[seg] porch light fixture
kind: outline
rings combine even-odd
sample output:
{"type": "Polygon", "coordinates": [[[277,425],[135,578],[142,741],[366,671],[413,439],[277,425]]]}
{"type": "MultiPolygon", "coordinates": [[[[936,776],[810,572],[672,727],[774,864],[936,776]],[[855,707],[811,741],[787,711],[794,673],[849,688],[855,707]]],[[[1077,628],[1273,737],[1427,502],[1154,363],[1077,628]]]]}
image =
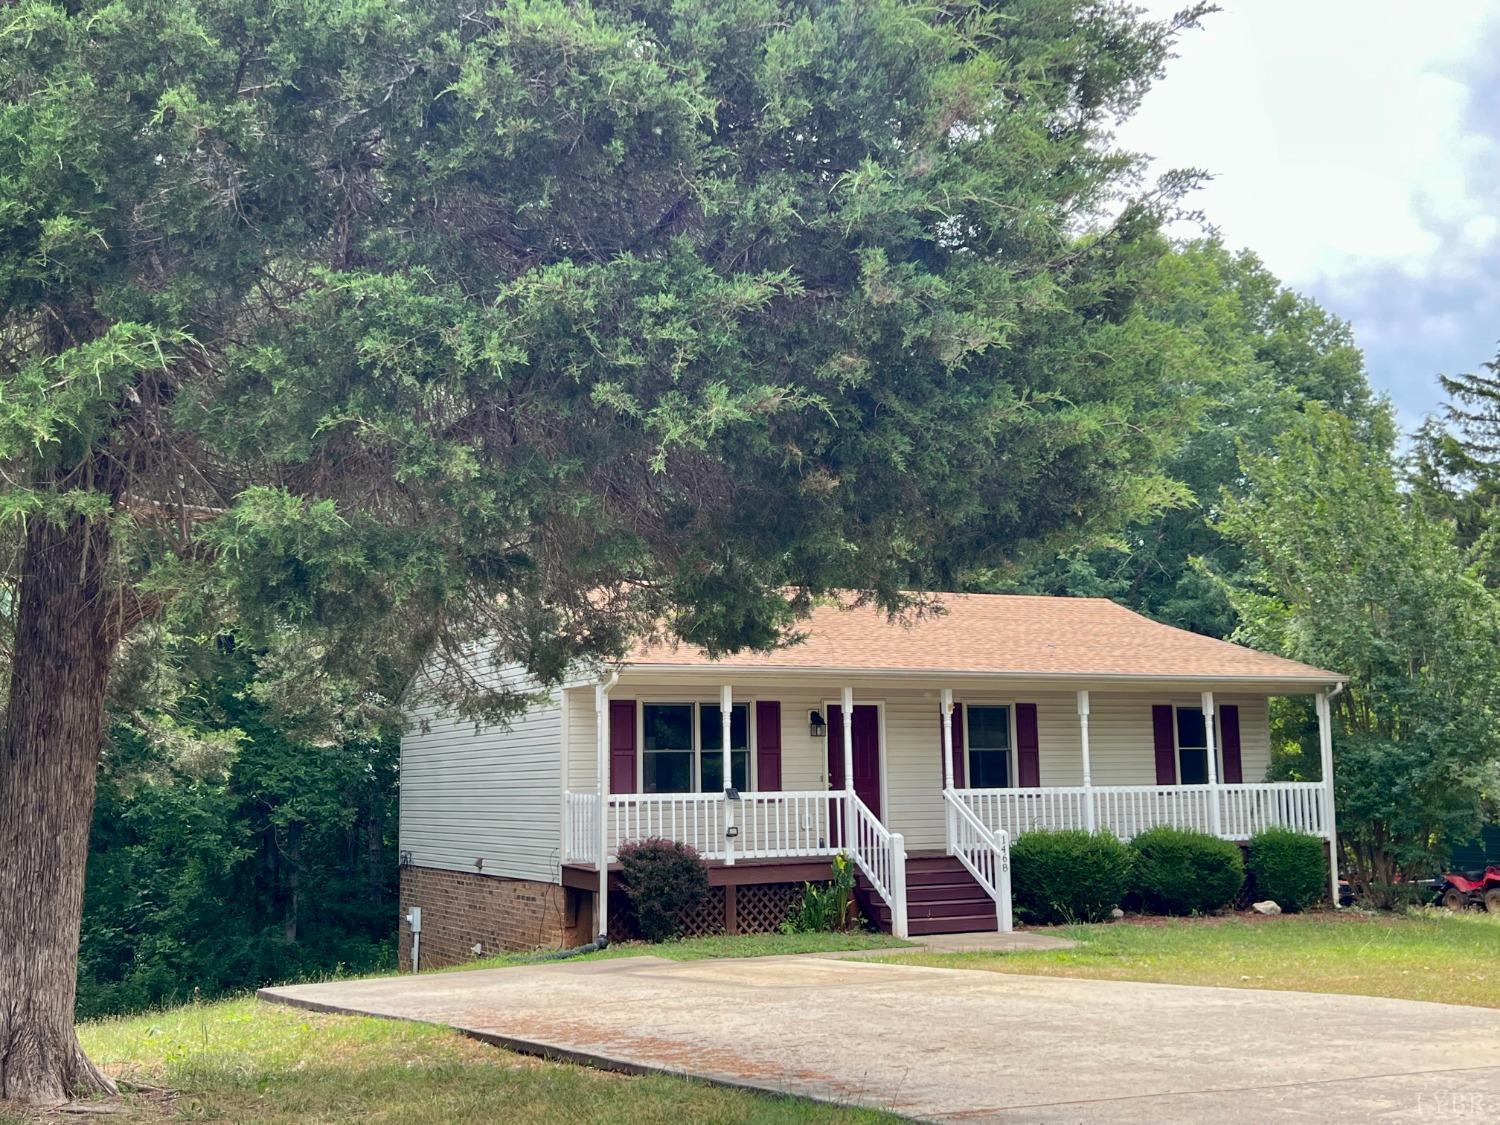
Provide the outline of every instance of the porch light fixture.
{"type": "Polygon", "coordinates": [[[813,709],[809,716],[809,728],[811,737],[816,738],[821,738],[826,737],[827,731],[827,726],[823,717],[819,711],[813,709]]]}

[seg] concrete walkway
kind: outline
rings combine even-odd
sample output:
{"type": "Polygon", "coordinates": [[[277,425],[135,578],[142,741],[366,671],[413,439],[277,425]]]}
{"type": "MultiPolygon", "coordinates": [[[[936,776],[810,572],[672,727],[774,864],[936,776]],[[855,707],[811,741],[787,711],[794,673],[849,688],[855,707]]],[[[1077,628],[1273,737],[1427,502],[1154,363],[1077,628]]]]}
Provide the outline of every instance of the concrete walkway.
{"type": "Polygon", "coordinates": [[[1046,1122],[1253,1122],[1500,1121],[1500,1011],[1360,997],[1063,979],[926,968],[815,956],[677,962],[638,957],[262,989],[264,999],[310,1007],[443,1023],[500,1045],[632,1071],[661,1071],[883,1109],[920,1119],[1046,1122]]]}

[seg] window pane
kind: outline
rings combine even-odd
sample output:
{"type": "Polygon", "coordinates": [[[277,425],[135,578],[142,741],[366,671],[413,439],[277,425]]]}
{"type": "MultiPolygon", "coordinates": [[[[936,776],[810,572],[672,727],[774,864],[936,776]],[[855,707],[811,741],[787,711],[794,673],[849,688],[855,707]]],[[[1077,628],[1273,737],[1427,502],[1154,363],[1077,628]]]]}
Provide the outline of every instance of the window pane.
{"type": "Polygon", "coordinates": [[[661,750],[692,751],[692,704],[646,704],[643,708],[643,748],[646,752],[661,750]]]}
{"type": "Polygon", "coordinates": [[[1208,781],[1207,762],[1207,752],[1205,748],[1184,748],[1180,749],[1181,773],[1181,784],[1197,784],[1206,785],[1208,781]]]}
{"type": "Polygon", "coordinates": [[[1198,708],[1177,708],[1178,730],[1178,744],[1180,748],[1191,748],[1202,749],[1207,747],[1206,726],[1202,710],[1198,708]]]}
{"type": "MultiPolygon", "coordinates": [[[[702,792],[722,792],[724,788],[722,781],[722,752],[716,751],[712,753],[704,752],[701,764],[702,792]]],[[[742,792],[748,790],[750,755],[748,750],[732,750],[731,755],[731,767],[734,787],[742,792]]]]}
{"type": "Polygon", "coordinates": [[[968,722],[968,744],[971,749],[1009,749],[1009,708],[969,706],[966,710],[968,722]]]}
{"type": "MultiPolygon", "coordinates": [[[[722,717],[718,705],[704,703],[700,708],[700,745],[705,750],[722,750],[722,717]]],[[[748,704],[734,704],[731,710],[731,750],[748,749],[748,704]]]]}
{"type": "Polygon", "coordinates": [[[969,788],[1006,788],[1010,786],[1008,769],[1009,755],[1005,750],[984,750],[972,749],[969,755],[970,771],[969,788]]]}
{"type": "Polygon", "coordinates": [[[692,792],[692,753],[680,751],[648,751],[643,754],[643,792],[650,793],[692,792]]]}

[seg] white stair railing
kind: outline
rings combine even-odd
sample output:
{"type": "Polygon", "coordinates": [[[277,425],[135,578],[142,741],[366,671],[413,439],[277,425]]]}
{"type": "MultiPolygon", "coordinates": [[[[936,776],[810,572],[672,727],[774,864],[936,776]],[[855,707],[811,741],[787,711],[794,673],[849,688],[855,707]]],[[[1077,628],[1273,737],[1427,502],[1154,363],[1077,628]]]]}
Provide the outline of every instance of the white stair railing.
{"type": "Polygon", "coordinates": [[[891,909],[893,935],[899,938],[908,937],[906,890],[906,856],[903,834],[890,832],[856,794],[848,793],[845,797],[849,814],[845,820],[849,826],[846,850],[859,868],[891,909]]]}
{"type": "Polygon", "coordinates": [[[992,832],[954,790],[944,789],[943,796],[950,809],[948,821],[950,835],[949,848],[995,903],[998,932],[1010,932],[1013,928],[1012,900],[1008,834],[1002,829],[992,832]]]}

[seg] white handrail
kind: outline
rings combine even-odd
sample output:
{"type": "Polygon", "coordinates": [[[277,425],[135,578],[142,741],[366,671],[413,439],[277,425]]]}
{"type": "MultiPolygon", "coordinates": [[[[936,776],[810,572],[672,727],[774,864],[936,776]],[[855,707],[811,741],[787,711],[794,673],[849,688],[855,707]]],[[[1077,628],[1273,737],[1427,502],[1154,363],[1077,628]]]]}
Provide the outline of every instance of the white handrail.
{"type": "Polygon", "coordinates": [[[903,834],[890,832],[856,794],[846,793],[851,815],[846,819],[853,827],[845,849],[891,909],[893,935],[899,938],[908,937],[906,890],[906,856],[903,834]]]}
{"type": "Polygon", "coordinates": [[[949,848],[995,903],[998,932],[1010,932],[1013,928],[1012,900],[1008,834],[1003,829],[993,833],[954,790],[946,789],[942,793],[951,813],[948,819],[950,831],[949,848]]]}

